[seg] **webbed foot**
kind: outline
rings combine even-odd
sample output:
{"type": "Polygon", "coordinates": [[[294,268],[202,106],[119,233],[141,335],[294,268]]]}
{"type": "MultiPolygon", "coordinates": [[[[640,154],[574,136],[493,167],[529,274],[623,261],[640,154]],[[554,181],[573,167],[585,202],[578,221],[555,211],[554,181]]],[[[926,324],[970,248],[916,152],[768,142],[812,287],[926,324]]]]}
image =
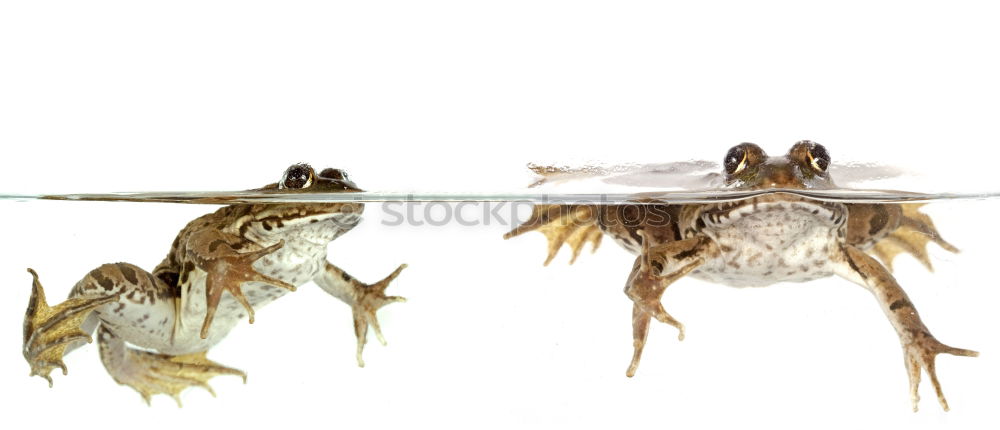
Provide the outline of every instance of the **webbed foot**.
{"type": "Polygon", "coordinates": [[[903,217],[898,228],[889,235],[875,244],[869,252],[880,259],[886,268],[891,272],[893,267],[893,262],[896,256],[902,253],[910,254],[926,267],[930,271],[934,270],[927,249],[928,244],[932,242],[951,253],[958,253],[959,249],[946,241],[941,237],[929,216],[919,211],[918,209],[925,204],[900,204],[903,217]]]}
{"type": "Polygon", "coordinates": [[[381,332],[376,313],[378,309],[391,303],[406,302],[405,298],[397,296],[386,296],[385,291],[389,285],[408,265],[402,264],[396,270],[380,281],[357,289],[357,295],[352,306],[355,333],[357,338],[357,344],[356,357],[359,367],[364,367],[364,362],[362,358],[362,353],[367,340],[367,334],[369,325],[373,328],[377,338],[385,346],[386,342],[381,332]]]}
{"type": "Polygon", "coordinates": [[[100,297],[81,297],[71,298],[53,307],[47,304],[43,288],[35,271],[29,267],[28,271],[33,277],[33,289],[25,315],[24,322],[23,355],[31,367],[30,377],[37,375],[47,380],[51,388],[53,383],[50,372],[57,367],[61,369],[63,374],[67,374],[67,369],[62,359],[68,346],[77,341],[93,342],[91,336],[81,329],[81,325],[89,313],[98,306],[118,300],[118,294],[100,297]]]}
{"type": "Polygon", "coordinates": [[[118,384],[130,386],[141,395],[145,402],[150,405],[152,395],[165,394],[173,398],[182,407],[179,396],[185,388],[197,386],[205,389],[215,397],[215,392],[208,383],[211,378],[221,375],[231,375],[240,376],[245,384],[247,375],[243,371],[223,366],[206,358],[206,351],[182,355],[167,355],[130,348],[119,338],[102,326],[98,333],[102,363],[118,384]]]}
{"type": "Polygon", "coordinates": [[[938,341],[928,333],[924,332],[918,334],[910,341],[904,345],[904,357],[909,379],[911,399],[914,412],[918,410],[919,395],[918,390],[921,377],[921,369],[927,372],[934,387],[939,403],[944,410],[948,411],[949,407],[936,374],[935,359],[937,354],[944,353],[953,355],[974,357],[978,356],[979,352],[947,346],[938,341]]]}
{"type": "Polygon", "coordinates": [[[207,313],[200,334],[201,338],[206,339],[223,292],[228,291],[246,309],[250,323],[254,323],[254,310],[242,292],[241,285],[246,282],[257,281],[293,291],[297,290],[295,286],[275,278],[260,273],[253,268],[253,264],[260,258],[281,248],[284,244],[283,240],[275,244],[253,252],[240,253],[234,252],[208,259],[202,262],[203,268],[207,272],[206,285],[206,293],[207,313]]]}
{"type": "Polygon", "coordinates": [[[538,231],[545,235],[548,242],[548,255],[543,265],[547,266],[555,257],[564,244],[568,245],[572,253],[570,264],[573,264],[586,244],[590,242],[592,253],[599,247],[603,234],[596,223],[596,210],[593,206],[577,205],[535,205],[530,219],[504,235],[504,239],[509,239],[529,231],[538,231]]]}

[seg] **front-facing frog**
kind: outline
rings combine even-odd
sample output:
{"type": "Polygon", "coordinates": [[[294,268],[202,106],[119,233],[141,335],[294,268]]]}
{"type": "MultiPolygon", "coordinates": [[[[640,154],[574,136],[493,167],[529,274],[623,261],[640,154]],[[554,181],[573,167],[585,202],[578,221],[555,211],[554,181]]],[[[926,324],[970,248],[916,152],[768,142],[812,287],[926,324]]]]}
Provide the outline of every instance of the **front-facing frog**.
{"type": "MultiPolygon", "coordinates": [[[[977,352],[947,346],[935,339],[919,317],[915,307],[890,273],[892,259],[901,252],[911,253],[930,269],[925,246],[931,241],[952,252],[958,251],[942,239],[928,216],[918,211],[919,204],[863,204],[816,200],[781,191],[834,189],[828,170],[831,160],[825,147],[807,140],[795,144],[786,155],[769,158],[759,146],[747,142],[731,148],[724,159],[725,190],[750,191],[772,191],[748,199],[716,203],[674,204],[656,200],[634,204],[610,205],[536,205],[531,218],[504,237],[511,237],[537,229],[549,239],[549,262],[564,243],[570,245],[574,260],[584,245],[591,242],[595,249],[604,233],[637,256],[624,291],[633,303],[632,317],[634,354],[626,376],[635,375],[652,319],[677,327],[683,340],[684,326],[664,310],[660,300],[666,288],[684,275],[736,287],[766,286],[778,282],[801,282],[836,275],[862,286],[872,292],[897,333],[903,348],[914,411],[919,400],[917,390],[922,370],[928,373],[942,408],[949,409],[936,375],[934,361],[938,353],[975,357],[977,352]]],[[[542,170],[545,174],[559,174],[559,169],[542,170]]]]}
{"type": "MultiPolygon", "coordinates": [[[[101,360],[116,382],[135,388],[148,403],[152,394],[166,394],[178,399],[179,393],[188,386],[208,387],[207,380],[219,374],[246,375],[241,371],[219,365],[206,358],[206,351],[219,342],[244,316],[254,323],[254,311],[310,280],[352,307],[357,345],[356,353],[359,366],[364,366],[361,356],[369,325],[384,344],[375,313],[384,305],[405,299],[384,294],[389,283],[400,274],[403,264],[384,279],[371,285],[362,283],[326,260],[328,243],[358,225],[364,204],[352,202],[331,203],[297,203],[229,205],[192,221],[179,232],[167,256],[151,273],[129,263],[105,264],[91,271],[76,284],[65,302],[49,308],[36,272],[28,269],[34,278],[33,289],[25,316],[23,353],[31,368],[31,373],[51,381],[50,372],[57,367],[66,373],[63,356],[90,339],[96,329],[101,360]]],[[[280,181],[257,190],[296,193],[360,191],[341,169],[326,169],[318,173],[305,163],[288,167],[280,181]]]]}

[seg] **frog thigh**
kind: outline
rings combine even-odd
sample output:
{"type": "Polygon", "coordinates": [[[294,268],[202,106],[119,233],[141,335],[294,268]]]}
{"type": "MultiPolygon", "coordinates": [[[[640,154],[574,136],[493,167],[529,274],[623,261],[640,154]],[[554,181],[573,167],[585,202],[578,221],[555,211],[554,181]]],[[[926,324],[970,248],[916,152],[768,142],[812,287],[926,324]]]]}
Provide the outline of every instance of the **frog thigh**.
{"type": "Polygon", "coordinates": [[[102,325],[110,329],[130,343],[143,347],[157,349],[169,344],[174,331],[176,296],[175,290],[164,282],[143,269],[128,263],[104,264],[92,271],[74,287],[73,294],[88,296],[95,294],[118,294],[119,300],[95,309],[102,325]]]}
{"type": "Polygon", "coordinates": [[[847,228],[847,242],[851,245],[863,249],[868,249],[878,242],[886,237],[899,227],[902,216],[902,211],[900,205],[892,204],[859,204],[855,203],[846,205],[848,209],[847,228]]]}
{"type": "Polygon", "coordinates": [[[933,267],[927,252],[927,246],[931,241],[950,252],[958,252],[958,249],[943,239],[929,216],[919,211],[923,204],[848,204],[849,211],[847,237],[849,244],[863,250],[879,258],[891,273],[893,260],[898,254],[905,253],[910,254],[925,266],[928,270],[933,271],[933,267]]]}

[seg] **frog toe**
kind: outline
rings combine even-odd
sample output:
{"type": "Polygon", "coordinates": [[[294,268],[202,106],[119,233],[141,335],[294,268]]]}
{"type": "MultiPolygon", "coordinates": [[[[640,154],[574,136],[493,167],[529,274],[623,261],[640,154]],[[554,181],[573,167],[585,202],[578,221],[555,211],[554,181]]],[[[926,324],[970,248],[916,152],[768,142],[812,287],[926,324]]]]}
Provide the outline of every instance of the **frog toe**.
{"type": "Polygon", "coordinates": [[[253,308],[242,292],[242,285],[247,282],[259,282],[271,285],[291,291],[296,291],[296,286],[276,278],[260,273],[252,265],[260,258],[281,248],[284,244],[283,239],[275,244],[252,252],[234,254],[212,260],[208,260],[203,263],[207,275],[206,282],[206,302],[207,306],[206,315],[201,328],[200,335],[203,339],[207,338],[216,312],[224,292],[229,292],[237,302],[241,304],[247,312],[251,325],[255,318],[255,313],[253,308]]]}
{"type": "Polygon", "coordinates": [[[153,395],[164,394],[174,399],[180,407],[180,393],[189,387],[199,387],[205,389],[214,397],[215,393],[208,381],[215,376],[224,375],[240,376],[246,383],[246,373],[240,370],[223,366],[206,358],[206,351],[182,355],[169,355],[135,349],[125,345],[123,341],[104,327],[100,327],[98,337],[102,362],[118,384],[129,386],[138,392],[148,405],[151,401],[153,395]]]}
{"type": "Polygon", "coordinates": [[[352,307],[355,334],[357,339],[356,358],[359,367],[365,367],[362,355],[364,347],[367,342],[367,336],[369,325],[375,333],[376,337],[383,346],[387,344],[380,327],[376,313],[381,308],[392,303],[401,303],[406,301],[405,297],[395,296],[386,296],[384,293],[390,282],[396,278],[407,265],[402,263],[395,271],[379,282],[360,288],[357,292],[358,296],[352,307]]]}
{"type": "Polygon", "coordinates": [[[376,313],[377,309],[390,303],[405,302],[406,298],[395,296],[386,296],[380,299],[374,299],[368,300],[354,307],[353,311],[354,327],[357,340],[356,359],[359,367],[364,367],[364,362],[362,356],[364,347],[367,342],[367,332],[370,325],[378,340],[383,346],[387,344],[380,327],[376,313]]]}
{"type": "Polygon", "coordinates": [[[927,248],[930,243],[935,243],[943,249],[953,253],[958,253],[959,249],[943,239],[929,216],[918,210],[924,204],[901,204],[903,217],[898,228],[886,237],[878,242],[870,249],[870,253],[879,258],[888,269],[892,272],[892,264],[896,256],[904,253],[912,255],[929,271],[934,271],[927,248]]]}
{"type": "Polygon", "coordinates": [[[39,376],[47,380],[50,387],[54,385],[50,373],[57,368],[67,375],[67,368],[62,359],[68,347],[77,342],[91,342],[93,338],[80,327],[86,318],[94,308],[117,300],[119,295],[113,295],[98,297],[73,297],[51,308],[47,303],[43,288],[35,271],[28,268],[33,277],[33,289],[24,320],[23,355],[31,367],[30,376],[39,376]]]}
{"type": "Polygon", "coordinates": [[[946,412],[950,409],[937,375],[935,360],[937,355],[943,353],[960,356],[977,357],[979,352],[970,350],[952,347],[941,343],[928,334],[921,334],[904,346],[905,362],[909,379],[911,400],[914,412],[918,411],[919,396],[918,391],[922,370],[927,373],[933,386],[940,405],[946,412]]]}
{"type": "Polygon", "coordinates": [[[600,244],[603,234],[596,223],[597,215],[595,207],[582,205],[535,205],[530,219],[504,235],[504,239],[509,239],[529,231],[539,231],[546,237],[548,244],[548,252],[544,265],[550,264],[564,244],[568,245],[572,253],[570,263],[574,263],[586,244],[591,244],[591,250],[596,251],[600,244]]]}
{"type": "Polygon", "coordinates": [[[637,311],[642,313],[645,318],[654,318],[658,321],[673,326],[679,330],[678,340],[684,340],[684,325],[666,311],[661,301],[661,298],[666,286],[661,276],[640,273],[633,275],[625,290],[626,295],[633,303],[637,311]]]}

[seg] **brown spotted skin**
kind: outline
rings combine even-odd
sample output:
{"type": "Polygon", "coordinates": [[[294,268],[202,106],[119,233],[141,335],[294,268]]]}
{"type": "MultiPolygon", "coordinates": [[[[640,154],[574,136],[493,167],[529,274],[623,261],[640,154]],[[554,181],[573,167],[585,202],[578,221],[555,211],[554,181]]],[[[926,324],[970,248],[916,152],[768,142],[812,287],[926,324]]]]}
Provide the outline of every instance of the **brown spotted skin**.
{"type": "Polygon", "coordinates": [[[901,205],[879,204],[847,204],[849,211],[847,229],[847,242],[854,246],[865,250],[869,249],[898,229],[903,218],[901,205]]]}
{"type": "Polygon", "coordinates": [[[644,233],[646,238],[654,245],[683,239],[677,221],[680,217],[682,206],[672,205],[644,204],[642,205],[619,205],[601,206],[597,208],[598,214],[597,223],[602,231],[614,238],[616,242],[634,254],[638,254],[644,244],[640,231],[644,233]]]}
{"type": "Polygon", "coordinates": [[[897,333],[904,350],[904,358],[910,385],[910,392],[913,410],[917,411],[919,402],[918,389],[922,370],[929,375],[938,400],[942,408],[947,411],[949,407],[936,373],[935,359],[938,354],[945,353],[954,355],[974,357],[979,354],[975,351],[947,346],[936,339],[922,321],[914,305],[886,268],[872,257],[854,246],[844,244],[838,257],[843,260],[838,266],[838,275],[865,287],[875,296],[897,333]]]}
{"type": "MultiPolygon", "coordinates": [[[[406,265],[401,266],[383,280],[371,285],[362,283],[328,261],[326,245],[358,224],[364,205],[356,203],[319,203],[315,204],[264,204],[227,206],[191,221],[179,232],[166,257],[151,273],[129,263],[104,264],[88,273],[73,288],[67,301],[51,308],[45,302],[44,291],[35,274],[32,297],[25,315],[24,355],[34,374],[51,381],[49,374],[55,368],[66,370],[61,358],[82,343],[92,341],[91,334],[97,330],[102,362],[115,380],[138,391],[147,402],[154,394],[165,394],[175,398],[188,386],[207,387],[208,378],[223,374],[246,376],[240,371],[213,363],[205,357],[205,352],[224,338],[245,317],[254,323],[255,310],[310,281],[353,308],[357,340],[356,355],[359,365],[369,325],[382,340],[375,311],[388,304],[403,301],[401,297],[385,296],[385,290],[406,265]]],[[[359,191],[341,172],[330,169],[318,174],[306,165],[292,165],[280,182],[257,191],[280,189],[284,192],[324,192],[359,191]]]]}
{"type": "Polygon", "coordinates": [[[836,186],[827,171],[830,160],[826,149],[812,141],[797,142],[784,156],[770,157],[757,145],[745,143],[732,148],[725,157],[725,189],[752,190],[773,189],[777,192],[744,200],[705,204],[672,205],[648,200],[639,204],[573,207],[573,211],[597,214],[591,219],[573,218],[573,222],[556,223],[559,213],[573,212],[564,206],[548,205],[507,235],[507,239],[533,229],[544,232],[550,240],[549,261],[564,242],[569,244],[575,255],[584,244],[558,240],[570,228],[577,231],[596,227],[637,257],[624,291],[633,302],[633,357],[626,374],[631,377],[637,372],[652,318],[676,327],[682,340],[685,326],[664,310],[661,300],[664,290],[676,280],[686,276],[737,287],[762,287],[778,282],[801,282],[837,275],[871,291],[899,336],[904,352],[914,410],[918,403],[917,390],[922,370],[929,375],[942,408],[949,409],[933,366],[936,354],[975,356],[973,351],[949,347],[936,340],[921,320],[915,307],[891,275],[891,262],[896,255],[907,252],[931,269],[926,247],[931,241],[952,252],[959,251],[940,236],[930,218],[919,211],[920,204],[850,204],[812,200],[785,193],[778,189],[830,189],[836,186]]]}

